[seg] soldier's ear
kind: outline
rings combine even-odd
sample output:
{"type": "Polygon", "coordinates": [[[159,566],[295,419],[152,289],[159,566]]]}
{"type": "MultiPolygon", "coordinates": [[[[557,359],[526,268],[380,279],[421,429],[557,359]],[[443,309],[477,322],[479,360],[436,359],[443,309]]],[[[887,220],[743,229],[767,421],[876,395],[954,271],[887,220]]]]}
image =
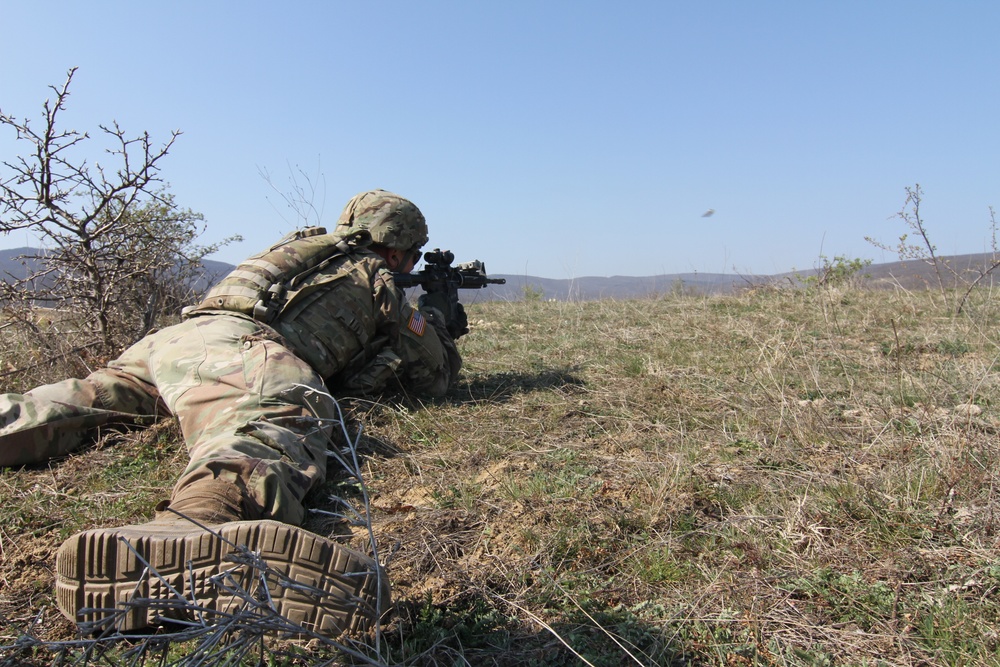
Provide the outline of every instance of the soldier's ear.
{"type": "Polygon", "coordinates": [[[384,256],[384,258],[390,270],[396,271],[401,267],[405,259],[406,252],[396,249],[388,249],[384,256]]]}
{"type": "Polygon", "coordinates": [[[372,245],[369,249],[373,252],[379,256],[388,263],[389,263],[392,250],[384,246],[375,244],[377,245],[372,245]]]}

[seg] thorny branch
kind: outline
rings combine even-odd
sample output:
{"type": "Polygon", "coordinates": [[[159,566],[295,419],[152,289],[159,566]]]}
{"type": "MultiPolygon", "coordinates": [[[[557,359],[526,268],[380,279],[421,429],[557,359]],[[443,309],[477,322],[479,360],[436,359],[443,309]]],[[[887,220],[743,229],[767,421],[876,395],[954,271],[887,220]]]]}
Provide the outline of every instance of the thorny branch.
{"type": "Polygon", "coordinates": [[[37,240],[36,248],[22,256],[23,275],[8,275],[0,284],[0,303],[65,308],[90,328],[90,336],[99,338],[105,354],[109,356],[152,330],[157,319],[195,300],[204,272],[201,259],[239,237],[235,236],[208,247],[193,244],[203,230],[201,215],[176,206],[161,177],[161,164],[181,133],[175,130],[158,146],[145,131],[132,137],[116,122],[98,125],[100,131],[94,140],[87,132],[60,129],[76,68],[70,69],[62,86],[49,86],[55,97],[44,102],[41,131],[28,118],[21,119],[0,109],[0,127],[13,128],[18,142],[29,146],[21,156],[0,162],[0,233],[27,231],[37,240]],[[103,148],[106,162],[89,162],[88,155],[103,148]]]}

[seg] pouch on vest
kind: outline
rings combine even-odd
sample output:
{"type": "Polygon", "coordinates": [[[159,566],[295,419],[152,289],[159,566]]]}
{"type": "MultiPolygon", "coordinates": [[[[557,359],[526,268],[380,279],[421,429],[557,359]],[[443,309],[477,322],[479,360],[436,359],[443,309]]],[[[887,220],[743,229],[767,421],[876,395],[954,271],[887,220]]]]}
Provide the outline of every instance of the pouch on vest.
{"type": "Polygon", "coordinates": [[[293,232],[265,251],[249,258],[240,264],[208,292],[200,303],[183,311],[185,317],[204,311],[219,310],[242,313],[264,323],[272,322],[305,276],[325,266],[329,261],[371,244],[371,236],[367,230],[358,230],[347,235],[329,234],[324,227],[310,227],[293,232]]]}

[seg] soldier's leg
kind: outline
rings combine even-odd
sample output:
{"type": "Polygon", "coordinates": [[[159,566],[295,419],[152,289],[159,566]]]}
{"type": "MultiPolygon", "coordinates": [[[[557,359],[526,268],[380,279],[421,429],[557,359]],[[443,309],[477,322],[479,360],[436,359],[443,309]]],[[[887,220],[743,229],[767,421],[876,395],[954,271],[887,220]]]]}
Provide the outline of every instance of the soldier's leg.
{"type": "Polygon", "coordinates": [[[224,560],[236,544],[263,555],[272,571],[293,576],[300,586],[290,587],[272,581],[272,602],[279,613],[326,634],[368,627],[388,605],[388,584],[374,561],[333,541],[277,521],[244,521],[262,516],[298,524],[303,518],[302,496],[324,473],[331,404],[316,394],[324,386],[315,373],[276,341],[263,336],[254,323],[231,317],[198,317],[181,325],[149,356],[154,378],[168,407],[178,416],[193,460],[174,489],[168,508],[149,524],[83,532],[64,543],[57,558],[57,595],[62,612],[76,620],[84,607],[119,608],[121,613],[87,612],[86,620],[110,623],[121,629],[139,628],[154,622],[157,614],[185,616],[183,605],[125,603],[132,596],[170,602],[176,591],[220,613],[241,602],[210,582],[221,570],[233,567],[224,560]],[[158,572],[155,577],[145,573],[129,555],[133,549],[158,572]],[[168,511],[175,510],[211,527],[208,532],[168,511]],[[159,581],[170,581],[173,591],[160,585],[159,581]]]}
{"type": "Polygon", "coordinates": [[[331,400],[320,394],[325,391],[322,380],[311,368],[256,324],[232,317],[209,317],[192,318],[181,352],[172,352],[169,345],[150,357],[154,376],[169,409],[177,415],[192,460],[173,490],[174,500],[191,486],[210,480],[223,480],[237,485],[246,496],[246,518],[268,518],[298,525],[304,519],[303,496],[326,474],[326,455],[334,412],[331,400]]]}
{"type": "MultiPolygon", "coordinates": [[[[100,369],[83,379],[71,379],[35,388],[23,394],[0,394],[0,466],[11,466],[43,462],[51,458],[65,455],[79,448],[97,428],[107,425],[134,422],[138,416],[154,415],[157,411],[157,393],[153,386],[135,374],[143,365],[128,363],[115,368],[100,369]]],[[[145,342],[141,342],[123,354],[123,359],[141,358],[145,342]]]]}

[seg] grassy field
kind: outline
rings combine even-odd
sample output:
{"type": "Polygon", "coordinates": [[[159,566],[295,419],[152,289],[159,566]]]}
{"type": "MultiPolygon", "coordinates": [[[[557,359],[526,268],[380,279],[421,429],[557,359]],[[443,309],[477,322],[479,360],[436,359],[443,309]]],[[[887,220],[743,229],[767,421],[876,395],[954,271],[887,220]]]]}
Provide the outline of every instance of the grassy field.
{"type": "MultiPolygon", "coordinates": [[[[952,294],[851,289],[785,290],[762,288],[731,296],[666,295],[631,301],[479,303],[468,306],[472,333],[461,341],[466,364],[459,384],[444,401],[344,401],[354,425],[363,424],[364,470],[379,551],[387,561],[397,607],[379,639],[359,648],[373,662],[419,665],[1000,665],[1000,507],[996,471],[1000,462],[998,376],[1000,308],[988,291],[977,292],[957,317],[952,294]]],[[[54,551],[63,538],[85,527],[143,521],[186,461],[170,422],[148,431],[108,435],[94,448],[43,468],[0,471],[0,647],[27,632],[44,641],[71,640],[74,629],[56,610],[52,593],[54,551]]],[[[319,664],[340,657],[325,648],[278,641],[262,664],[319,664]]],[[[365,534],[323,513],[313,513],[307,527],[365,547],[365,534]]],[[[316,509],[332,508],[331,494],[356,498],[357,487],[334,477],[310,500],[316,509]]],[[[41,648],[34,653],[41,665],[51,656],[41,648]]]]}

